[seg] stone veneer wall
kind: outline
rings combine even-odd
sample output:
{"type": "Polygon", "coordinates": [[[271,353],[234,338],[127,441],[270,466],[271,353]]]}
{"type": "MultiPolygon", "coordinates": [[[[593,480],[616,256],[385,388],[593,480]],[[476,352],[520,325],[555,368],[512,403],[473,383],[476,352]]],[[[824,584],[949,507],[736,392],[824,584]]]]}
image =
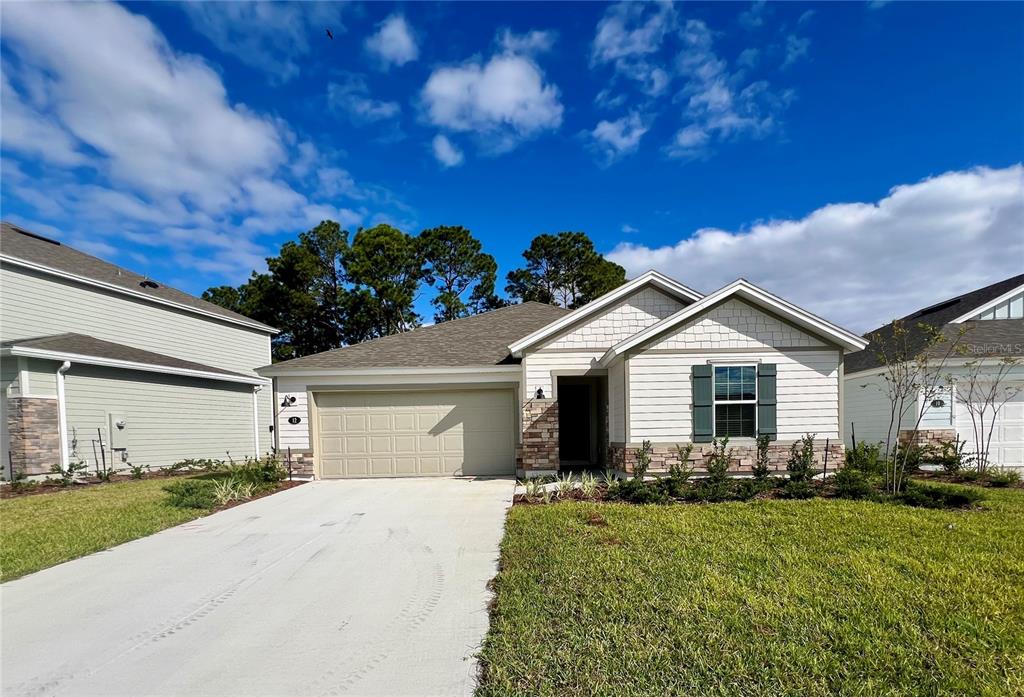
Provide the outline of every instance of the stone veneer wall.
{"type": "Polygon", "coordinates": [[[28,397],[7,397],[7,415],[11,464],[15,472],[27,475],[45,474],[50,472],[52,465],[60,463],[60,448],[58,403],[56,399],[28,397]]]}
{"type": "MultiPolygon", "coordinates": [[[[728,445],[732,453],[732,465],[729,472],[733,474],[751,473],[756,460],[756,444],[728,445]]],[[[632,473],[638,447],[626,447],[620,444],[614,444],[609,447],[609,466],[621,472],[632,473]]],[[[655,444],[651,454],[652,461],[648,471],[652,473],[663,473],[668,471],[670,465],[677,462],[674,445],[655,444]]],[[[774,472],[785,474],[791,446],[793,441],[780,442],[776,441],[769,446],[769,468],[774,472]]],[[[713,449],[711,444],[696,444],[690,456],[690,465],[698,473],[706,471],[704,460],[711,455],[713,449]]],[[[827,470],[834,471],[840,468],[844,460],[844,445],[839,440],[829,440],[827,470]]],[[[824,463],[825,439],[815,441],[815,464],[820,470],[824,463]]]]}
{"type": "MultiPolygon", "coordinates": [[[[313,451],[309,449],[298,450],[293,448],[290,452],[291,460],[291,472],[294,477],[314,477],[315,473],[313,455],[313,451]]],[[[285,449],[277,453],[277,455],[283,467],[288,468],[288,461],[289,451],[285,449]]]]}
{"type": "Polygon", "coordinates": [[[559,441],[558,402],[553,399],[531,399],[524,404],[522,410],[522,440],[517,449],[517,468],[526,472],[533,470],[557,470],[559,466],[559,441]]]}
{"type": "MultiPolygon", "coordinates": [[[[916,445],[920,447],[931,447],[940,448],[942,443],[956,440],[958,436],[955,429],[921,429],[916,432],[916,438],[913,439],[916,445]]],[[[913,430],[901,430],[898,435],[898,441],[901,445],[905,445],[910,442],[914,434],[913,430]]]]}

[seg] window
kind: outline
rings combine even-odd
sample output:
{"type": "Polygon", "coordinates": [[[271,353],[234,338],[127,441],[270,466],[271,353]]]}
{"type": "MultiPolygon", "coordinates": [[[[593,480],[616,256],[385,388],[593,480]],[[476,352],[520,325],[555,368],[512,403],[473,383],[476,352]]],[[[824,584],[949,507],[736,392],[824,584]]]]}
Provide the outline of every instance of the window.
{"type": "Polygon", "coordinates": [[[757,375],[756,366],[714,366],[714,435],[720,438],[726,436],[733,438],[742,437],[756,437],[757,375]]]}

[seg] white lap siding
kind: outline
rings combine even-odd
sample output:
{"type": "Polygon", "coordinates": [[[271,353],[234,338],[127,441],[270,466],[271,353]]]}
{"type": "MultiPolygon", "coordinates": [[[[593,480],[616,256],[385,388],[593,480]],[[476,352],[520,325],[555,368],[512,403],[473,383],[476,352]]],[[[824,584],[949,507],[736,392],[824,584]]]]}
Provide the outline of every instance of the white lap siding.
{"type": "MultiPolygon", "coordinates": [[[[253,400],[252,385],[204,380],[175,376],[74,364],[65,376],[65,386],[69,441],[77,435],[77,455],[93,465],[95,457],[91,442],[97,438],[97,428],[101,429],[104,440],[108,441],[108,413],[124,416],[128,424],[125,434],[129,462],[162,468],[186,458],[226,458],[228,451],[237,461],[253,455],[253,400]]],[[[268,384],[258,395],[260,452],[265,454],[271,447],[272,392],[268,384]]]]}
{"type": "Polygon", "coordinates": [[[608,402],[609,442],[614,443],[620,443],[625,442],[625,397],[626,393],[625,376],[625,362],[619,361],[608,368],[608,402]]]}
{"type": "Polygon", "coordinates": [[[630,358],[627,364],[630,394],[629,415],[631,441],[676,442],[689,441],[692,437],[692,399],[691,366],[717,360],[729,361],[748,360],[752,363],[774,363],[777,367],[777,417],[778,439],[782,441],[797,439],[805,433],[815,433],[821,439],[838,437],[839,426],[838,375],[840,360],[839,350],[809,351],[757,351],[738,355],[734,353],[642,353],[630,358]]]}
{"type": "Polygon", "coordinates": [[[541,352],[529,354],[523,359],[524,377],[526,383],[524,387],[524,393],[527,398],[534,396],[538,388],[543,388],[546,397],[552,397],[554,393],[553,374],[577,374],[597,367],[597,362],[603,354],[603,350],[596,351],[564,352],[541,352]]]}

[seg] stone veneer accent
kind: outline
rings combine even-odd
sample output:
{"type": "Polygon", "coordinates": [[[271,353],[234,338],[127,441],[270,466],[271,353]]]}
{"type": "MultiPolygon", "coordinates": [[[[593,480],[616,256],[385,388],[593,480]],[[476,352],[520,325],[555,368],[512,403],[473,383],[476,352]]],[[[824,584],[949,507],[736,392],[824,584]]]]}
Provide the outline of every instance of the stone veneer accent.
{"type": "Polygon", "coordinates": [[[52,398],[18,397],[7,397],[7,415],[11,464],[15,472],[33,475],[49,473],[53,464],[60,464],[60,448],[58,402],[52,398]]]}
{"type": "MultiPolygon", "coordinates": [[[[941,448],[941,443],[956,440],[958,436],[955,429],[921,429],[916,432],[915,444],[920,447],[930,447],[941,448]]],[[[914,434],[914,430],[901,430],[898,435],[898,441],[901,445],[905,445],[910,442],[914,434]]]]}
{"type": "Polygon", "coordinates": [[[557,470],[559,466],[559,441],[558,402],[553,399],[530,399],[522,407],[522,439],[516,454],[517,468],[527,472],[533,470],[557,470]]]}
{"type": "MultiPolygon", "coordinates": [[[[315,471],[312,449],[297,450],[293,448],[290,452],[291,460],[291,472],[294,477],[315,477],[315,471]]],[[[289,451],[286,449],[279,452],[278,456],[282,465],[287,469],[288,467],[288,461],[289,451]]]]}
{"type": "MultiPolygon", "coordinates": [[[[756,444],[734,444],[727,446],[732,452],[732,465],[729,472],[733,474],[751,473],[756,460],[756,444]]],[[[626,447],[621,444],[612,444],[609,448],[609,465],[619,472],[632,473],[638,447],[634,446],[626,447]]],[[[654,444],[651,456],[652,460],[648,471],[653,474],[668,472],[669,466],[677,461],[674,445],[666,444],[654,444]]],[[[784,474],[793,441],[775,441],[769,447],[769,467],[771,471],[784,474]]],[[[844,460],[844,444],[838,440],[829,440],[827,471],[834,471],[840,468],[844,460]]],[[[713,451],[712,444],[696,444],[690,456],[690,464],[697,473],[705,472],[704,461],[713,451]]],[[[815,441],[815,462],[819,470],[822,466],[825,450],[825,439],[815,441]]]]}

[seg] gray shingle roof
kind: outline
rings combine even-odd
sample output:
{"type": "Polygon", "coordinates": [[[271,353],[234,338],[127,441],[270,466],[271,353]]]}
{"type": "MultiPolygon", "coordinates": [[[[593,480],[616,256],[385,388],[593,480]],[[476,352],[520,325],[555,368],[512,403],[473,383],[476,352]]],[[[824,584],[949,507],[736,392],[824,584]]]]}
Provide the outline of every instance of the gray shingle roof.
{"type": "Polygon", "coordinates": [[[3,222],[0,226],[0,253],[15,258],[62,272],[109,284],[151,297],[155,300],[172,302],[231,321],[240,322],[274,333],[278,330],[247,317],[158,282],[156,288],[140,285],[146,277],[9,223],[3,222]]]}
{"type": "Polygon", "coordinates": [[[509,354],[507,346],[570,312],[560,307],[534,302],[527,302],[468,317],[419,328],[403,333],[380,338],[267,366],[273,373],[314,369],[347,369],[409,367],[456,367],[489,366],[518,363],[509,354]]]}
{"type": "MultiPolygon", "coordinates": [[[[926,324],[952,337],[957,325],[950,325],[951,321],[972,311],[999,297],[1024,283],[1024,273],[932,305],[902,318],[907,334],[907,350],[915,354],[925,347],[928,341],[928,333],[919,328],[918,324],[926,324]]],[[[978,344],[1011,344],[1024,342],[1024,337],[1020,333],[1023,324],[1012,324],[1020,320],[984,320],[965,323],[971,325],[970,332],[959,341],[962,346],[967,341],[978,344]]],[[[877,334],[883,344],[893,337],[893,322],[863,335],[873,341],[866,349],[847,355],[844,360],[844,371],[849,374],[881,366],[877,354],[877,343],[874,339],[877,334]]],[[[1010,353],[990,355],[1017,355],[1010,353]]],[[[941,351],[941,344],[936,348],[941,351]]]]}
{"type": "Polygon", "coordinates": [[[63,333],[63,334],[4,341],[2,345],[5,349],[14,346],[55,352],[62,354],[72,354],[96,358],[109,359],[137,363],[166,368],[214,373],[230,376],[253,378],[253,374],[245,374],[180,359],[76,333],[63,333]]]}

